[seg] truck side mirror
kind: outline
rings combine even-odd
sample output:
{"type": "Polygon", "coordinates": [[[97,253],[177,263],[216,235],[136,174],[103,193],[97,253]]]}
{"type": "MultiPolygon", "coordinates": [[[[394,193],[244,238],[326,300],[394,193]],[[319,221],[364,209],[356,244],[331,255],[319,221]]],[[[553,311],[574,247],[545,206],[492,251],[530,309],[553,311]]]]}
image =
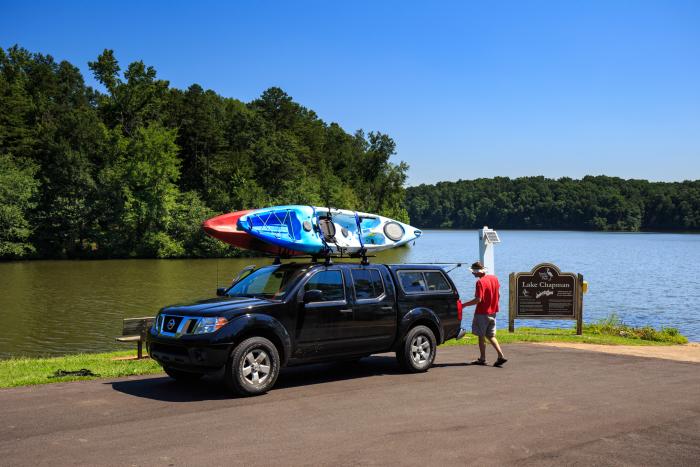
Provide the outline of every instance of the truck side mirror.
{"type": "Polygon", "coordinates": [[[315,289],[311,289],[313,290],[307,290],[304,294],[303,299],[303,303],[305,304],[313,302],[318,302],[323,301],[323,293],[321,290],[315,289]]]}
{"type": "Polygon", "coordinates": [[[218,296],[225,296],[225,293],[227,289],[226,287],[219,287],[218,289],[217,287],[216,294],[218,296]]]}

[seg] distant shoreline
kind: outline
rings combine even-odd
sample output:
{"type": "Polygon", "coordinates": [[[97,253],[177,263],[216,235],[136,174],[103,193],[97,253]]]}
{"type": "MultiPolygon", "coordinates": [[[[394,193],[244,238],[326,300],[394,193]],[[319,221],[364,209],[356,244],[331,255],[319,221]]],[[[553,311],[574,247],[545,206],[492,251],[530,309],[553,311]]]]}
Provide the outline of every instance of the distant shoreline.
{"type": "MultiPolygon", "coordinates": [[[[156,257],[79,257],[68,258],[48,257],[40,257],[16,259],[0,259],[0,264],[19,263],[41,261],[97,261],[120,260],[193,260],[220,259],[273,259],[273,256],[260,256],[251,254],[245,250],[232,250],[238,253],[228,256],[189,256],[160,258],[156,257]]],[[[527,229],[517,228],[511,229],[494,227],[500,232],[562,232],[579,233],[602,234],[634,234],[638,235],[653,234],[658,234],[699,235],[700,231],[607,231],[585,230],[549,229],[527,229]]],[[[461,231],[475,233],[480,229],[478,228],[471,229],[465,228],[444,228],[424,227],[416,226],[424,231],[449,232],[457,232],[461,231]]]]}
{"type": "Polygon", "coordinates": [[[580,179],[563,178],[553,179],[540,176],[511,178],[497,177],[406,187],[405,207],[414,225],[437,225],[447,228],[473,226],[481,227],[482,222],[497,228],[542,229],[558,228],[588,231],[700,231],[700,181],[660,182],[604,176],[584,176],[580,179]]]}
{"type": "MultiPolygon", "coordinates": [[[[640,230],[636,231],[614,230],[581,230],[583,229],[535,228],[530,229],[524,228],[500,228],[496,226],[489,225],[489,227],[493,228],[499,231],[512,231],[535,232],[575,232],[584,233],[607,234],[613,233],[614,234],[700,234],[700,230],[640,230]]],[[[424,231],[428,230],[443,231],[466,231],[475,232],[482,228],[481,227],[469,228],[453,228],[425,227],[416,225],[416,227],[424,231]]]]}

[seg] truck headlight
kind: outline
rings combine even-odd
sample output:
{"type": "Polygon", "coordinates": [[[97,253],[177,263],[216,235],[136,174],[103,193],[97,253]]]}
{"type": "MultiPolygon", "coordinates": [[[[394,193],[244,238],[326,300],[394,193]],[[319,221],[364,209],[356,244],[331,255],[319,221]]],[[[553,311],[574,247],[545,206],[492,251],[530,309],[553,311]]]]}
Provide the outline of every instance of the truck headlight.
{"type": "Polygon", "coordinates": [[[162,328],[162,324],[163,316],[161,313],[158,313],[155,318],[153,324],[153,330],[154,328],[156,334],[159,333],[162,328]]]}
{"type": "Polygon", "coordinates": [[[201,318],[195,328],[192,334],[201,334],[214,332],[222,327],[227,323],[227,319],[222,317],[208,317],[204,318],[201,318]]]}

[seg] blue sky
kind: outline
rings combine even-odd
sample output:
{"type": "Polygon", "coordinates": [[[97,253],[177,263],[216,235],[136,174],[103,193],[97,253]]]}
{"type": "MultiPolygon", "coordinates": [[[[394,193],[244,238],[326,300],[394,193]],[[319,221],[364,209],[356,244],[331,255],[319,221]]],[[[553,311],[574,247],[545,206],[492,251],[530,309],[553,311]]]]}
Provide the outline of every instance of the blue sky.
{"type": "Polygon", "coordinates": [[[24,2],[3,0],[0,10],[0,48],[17,44],[79,65],[90,84],[95,84],[86,65],[105,48],[113,48],[124,69],[130,61],[142,59],[178,88],[198,83],[223,95],[249,101],[268,87],[277,85],[328,122],[335,121],[351,132],[359,128],[386,132],[398,142],[396,159],[410,163],[409,184],[484,177],[544,175],[552,177],[600,174],[656,180],[700,179],[700,1],[638,1],[360,2],[201,2],[24,2]]]}

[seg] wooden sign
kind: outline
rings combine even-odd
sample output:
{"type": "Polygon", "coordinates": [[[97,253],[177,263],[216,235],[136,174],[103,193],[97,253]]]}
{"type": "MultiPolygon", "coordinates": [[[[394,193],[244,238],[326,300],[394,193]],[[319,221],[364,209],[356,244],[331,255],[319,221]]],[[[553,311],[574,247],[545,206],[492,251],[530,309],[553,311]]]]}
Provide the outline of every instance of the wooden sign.
{"type": "Polygon", "coordinates": [[[536,266],[529,272],[510,273],[509,302],[509,331],[514,332],[514,319],[568,319],[577,321],[577,335],[582,333],[582,292],[583,276],[575,273],[562,273],[556,265],[549,263],[543,263],[536,266]]]}

